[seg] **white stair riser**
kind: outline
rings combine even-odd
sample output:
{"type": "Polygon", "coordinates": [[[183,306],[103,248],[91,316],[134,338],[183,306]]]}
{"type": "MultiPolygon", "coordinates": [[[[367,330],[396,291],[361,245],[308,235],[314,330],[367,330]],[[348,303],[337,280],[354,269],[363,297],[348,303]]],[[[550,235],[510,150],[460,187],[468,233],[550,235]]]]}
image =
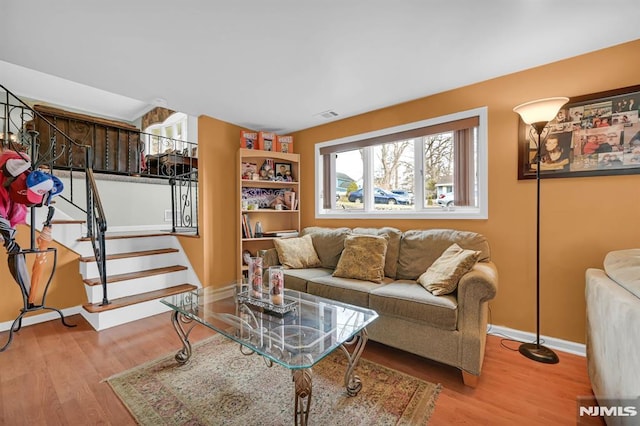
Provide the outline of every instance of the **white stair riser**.
{"type": "MultiPolygon", "coordinates": [[[[186,270],[163,274],[156,275],[123,281],[115,282],[107,284],[107,295],[108,299],[114,299],[167,288],[187,282],[188,275],[186,270]]],[[[101,303],[103,296],[103,289],[101,285],[84,285],[89,303],[101,303]]]]}
{"type": "MultiPolygon", "coordinates": [[[[169,307],[161,303],[158,299],[124,307],[117,309],[109,310],[99,313],[90,313],[83,309],[81,311],[82,315],[92,326],[95,330],[99,331],[116,326],[120,325],[165,312],[170,311],[169,307]]],[[[170,326],[170,320],[167,316],[167,326],[170,326]]]]}
{"type": "MultiPolygon", "coordinates": [[[[77,251],[78,248],[82,249],[83,242],[77,240],[78,236],[83,234],[83,226],[80,224],[52,224],[51,230],[52,238],[56,241],[61,242],[72,250],[77,251]]],[[[41,225],[37,228],[39,229],[42,227],[41,225]]]]}
{"type": "Polygon", "coordinates": [[[135,251],[152,250],[163,248],[179,248],[179,244],[175,236],[167,235],[168,236],[146,237],[130,238],[108,239],[105,241],[106,251],[109,254],[115,254],[135,251]]]}
{"type": "MultiPolygon", "coordinates": [[[[116,254],[137,251],[152,250],[164,248],[174,248],[181,249],[176,237],[167,235],[169,236],[149,237],[107,239],[105,242],[105,247],[107,254],[116,254]]],[[[83,257],[89,257],[94,255],[91,241],[78,241],[68,246],[83,257]]]]}
{"type": "MultiPolygon", "coordinates": [[[[132,272],[171,266],[179,264],[181,258],[178,253],[167,253],[161,254],[143,256],[120,259],[107,260],[106,267],[107,272],[110,276],[132,272]]],[[[90,262],[80,262],[80,272],[84,279],[99,278],[98,264],[94,261],[90,262]]]]}

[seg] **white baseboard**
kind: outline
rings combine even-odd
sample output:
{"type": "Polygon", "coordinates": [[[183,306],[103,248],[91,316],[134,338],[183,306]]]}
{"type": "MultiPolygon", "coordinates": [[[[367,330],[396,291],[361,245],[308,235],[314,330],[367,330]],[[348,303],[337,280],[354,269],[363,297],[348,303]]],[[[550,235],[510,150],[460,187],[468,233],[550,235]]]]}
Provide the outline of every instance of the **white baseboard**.
{"type": "MultiPolygon", "coordinates": [[[[542,335],[540,335],[541,342],[548,348],[585,357],[586,355],[586,345],[561,339],[542,335]]],[[[507,327],[489,324],[487,328],[488,334],[495,335],[499,337],[503,337],[508,338],[522,342],[536,342],[536,334],[513,329],[507,327]]]]}
{"type": "MultiPolygon", "coordinates": [[[[49,310],[42,310],[43,313],[38,315],[31,315],[27,317],[22,317],[22,327],[36,324],[48,321],[59,320],[60,316],[57,312],[49,310]]],[[[81,311],[81,306],[77,306],[59,310],[64,314],[65,318],[72,315],[79,314],[81,311]]],[[[15,320],[11,320],[6,322],[0,323],[0,332],[11,330],[10,329],[12,325],[15,320]]]]}
{"type": "MultiPolygon", "coordinates": [[[[552,349],[581,356],[586,356],[586,345],[552,337],[541,335],[540,337],[544,345],[552,349]]],[[[536,337],[535,333],[526,332],[502,326],[489,324],[487,328],[488,334],[504,337],[523,342],[535,342],[536,337]]],[[[42,311],[46,313],[23,318],[22,322],[22,326],[27,326],[53,320],[61,319],[58,313],[54,311],[42,311]]],[[[235,286],[231,285],[219,289],[211,290],[211,296],[215,299],[227,297],[233,294],[235,290],[235,286]]],[[[81,313],[81,306],[76,306],[61,310],[66,317],[81,313]]],[[[0,332],[9,330],[14,320],[0,323],[0,332]]]]}

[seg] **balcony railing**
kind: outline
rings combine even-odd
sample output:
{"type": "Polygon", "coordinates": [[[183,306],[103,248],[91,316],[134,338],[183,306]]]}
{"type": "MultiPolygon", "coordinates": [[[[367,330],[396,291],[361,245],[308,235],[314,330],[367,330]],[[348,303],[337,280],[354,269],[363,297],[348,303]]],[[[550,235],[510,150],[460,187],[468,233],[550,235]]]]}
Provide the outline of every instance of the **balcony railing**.
{"type": "Polygon", "coordinates": [[[85,167],[84,151],[79,150],[73,142],[78,144],[92,146],[93,172],[133,176],[141,176],[166,179],[196,170],[198,164],[196,143],[143,132],[131,124],[61,110],[45,106],[35,105],[34,110],[38,112],[44,120],[35,117],[34,123],[35,129],[41,134],[41,150],[51,150],[55,158],[52,165],[53,169],[71,170],[85,167]],[[56,127],[69,136],[71,140],[59,140],[55,133],[50,133],[50,126],[46,123],[53,123],[56,127]]]}

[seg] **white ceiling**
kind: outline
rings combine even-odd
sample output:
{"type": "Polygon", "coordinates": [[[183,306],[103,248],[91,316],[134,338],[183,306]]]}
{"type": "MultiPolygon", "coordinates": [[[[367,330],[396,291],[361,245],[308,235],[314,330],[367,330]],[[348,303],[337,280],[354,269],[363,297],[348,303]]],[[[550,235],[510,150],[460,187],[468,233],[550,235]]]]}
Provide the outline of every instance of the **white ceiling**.
{"type": "Polygon", "coordinates": [[[268,130],[285,133],[328,122],[318,114],[330,110],[339,113],[335,120],[541,65],[640,38],[640,0],[265,0],[56,0],[0,0],[0,83],[19,95],[90,113],[132,121],[157,104],[195,116],[203,114],[255,130],[268,130]]]}

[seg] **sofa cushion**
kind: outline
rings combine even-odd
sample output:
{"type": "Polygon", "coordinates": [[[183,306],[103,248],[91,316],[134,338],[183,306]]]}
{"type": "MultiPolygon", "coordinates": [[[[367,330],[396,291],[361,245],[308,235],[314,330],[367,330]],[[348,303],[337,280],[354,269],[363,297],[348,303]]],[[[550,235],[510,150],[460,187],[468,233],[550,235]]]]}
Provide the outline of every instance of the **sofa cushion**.
{"type": "Polygon", "coordinates": [[[344,248],[333,275],[336,277],[351,278],[379,283],[383,281],[384,275],[385,257],[387,249],[387,244],[388,236],[360,235],[353,235],[347,237],[344,244],[344,248]]]}
{"type": "Polygon", "coordinates": [[[312,279],[324,276],[330,276],[332,272],[332,269],[320,268],[309,268],[305,269],[288,269],[284,270],[285,282],[285,288],[306,292],[307,290],[307,282],[312,279]]]}
{"type": "Polygon", "coordinates": [[[403,318],[408,318],[427,323],[434,327],[449,330],[456,330],[458,314],[456,297],[451,295],[435,296],[414,281],[408,280],[398,280],[388,284],[372,289],[369,298],[369,307],[382,316],[387,315],[403,318]]]}
{"type": "Polygon", "coordinates": [[[351,230],[347,228],[306,227],[302,230],[301,235],[311,235],[314,247],[321,262],[322,268],[328,268],[335,269],[339,260],[341,254],[344,247],[344,242],[347,236],[351,234],[351,230]]]}
{"type": "Polygon", "coordinates": [[[368,235],[388,236],[387,253],[386,251],[384,272],[386,277],[394,278],[396,277],[398,257],[400,248],[400,243],[402,235],[401,231],[395,228],[389,227],[384,227],[380,228],[354,228],[353,233],[357,235],[363,234],[368,235]]]}
{"type": "Polygon", "coordinates": [[[607,275],[614,281],[640,299],[640,249],[615,250],[606,254],[604,261],[604,269],[607,275]]]}
{"type": "Polygon", "coordinates": [[[312,242],[311,237],[307,235],[302,237],[280,239],[278,238],[273,240],[276,249],[278,253],[278,257],[281,264],[286,268],[310,268],[320,266],[320,260],[317,255],[312,242]]]}
{"type": "Polygon", "coordinates": [[[369,294],[371,290],[383,286],[385,282],[391,282],[391,279],[385,278],[382,284],[379,284],[367,281],[329,276],[325,276],[312,279],[307,284],[307,292],[314,295],[355,305],[368,308],[369,306],[369,294]]]}
{"type": "Polygon", "coordinates": [[[263,268],[267,268],[271,266],[275,266],[280,265],[278,254],[277,250],[274,248],[270,248],[265,250],[258,250],[258,257],[263,258],[263,268]]]}
{"type": "Polygon", "coordinates": [[[403,279],[416,280],[448,247],[455,242],[462,248],[481,252],[478,261],[490,261],[490,255],[488,242],[484,236],[474,232],[445,229],[433,229],[429,230],[413,230],[404,232],[400,245],[400,249],[396,279],[403,279]]]}
{"type": "Polygon", "coordinates": [[[418,278],[417,282],[434,295],[438,296],[452,293],[456,288],[461,277],[471,269],[478,259],[480,252],[471,250],[462,249],[458,244],[454,243],[418,278]]]}

